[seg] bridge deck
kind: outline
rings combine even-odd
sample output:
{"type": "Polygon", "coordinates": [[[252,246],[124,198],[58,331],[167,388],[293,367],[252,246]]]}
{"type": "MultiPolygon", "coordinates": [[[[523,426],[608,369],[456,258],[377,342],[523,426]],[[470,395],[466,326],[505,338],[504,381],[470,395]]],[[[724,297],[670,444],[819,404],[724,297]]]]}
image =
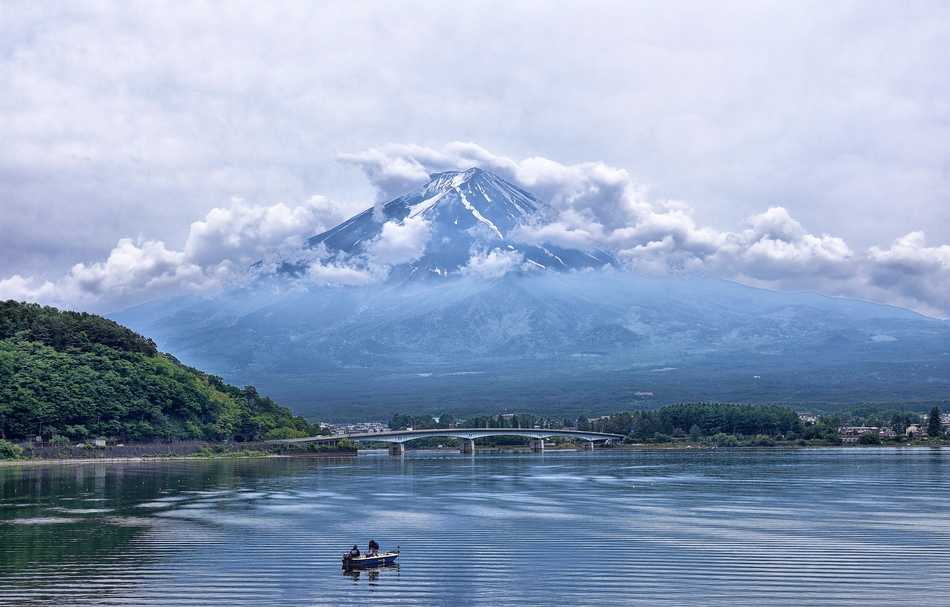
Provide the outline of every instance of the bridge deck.
{"type": "Polygon", "coordinates": [[[621,440],[625,436],[617,434],[572,430],[558,430],[531,428],[447,428],[439,429],[404,430],[395,431],[328,436],[324,435],[293,439],[284,439],[271,442],[282,443],[332,442],[344,439],[355,441],[368,441],[402,443],[421,438],[448,437],[452,438],[475,439],[496,436],[517,436],[538,439],[558,437],[576,438],[589,441],[598,441],[621,440]]]}

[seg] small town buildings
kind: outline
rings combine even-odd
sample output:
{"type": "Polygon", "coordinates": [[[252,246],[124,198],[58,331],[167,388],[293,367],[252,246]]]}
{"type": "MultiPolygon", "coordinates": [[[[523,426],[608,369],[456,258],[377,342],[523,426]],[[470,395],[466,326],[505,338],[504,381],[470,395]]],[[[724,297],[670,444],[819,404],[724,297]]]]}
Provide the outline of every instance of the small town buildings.
{"type": "Polygon", "coordinates": [[[352,434],[375,433],[388,431],[388,427],[385,423],[379,422],[359,422],[361,423],[341,424],[329,424],[327,425],[333,435],[345,435],[352,434]]]}
{"type": "Polygon", "coordinates": [[[851,444],[859,442],[860,438],[867,434],[876,434],[877,437],[883,440],[892,439],[896,438],[897,434],[892,428],[882,428],[870,426],[842,426],[837,429],[843,443],[847,444],[851,444]]]}

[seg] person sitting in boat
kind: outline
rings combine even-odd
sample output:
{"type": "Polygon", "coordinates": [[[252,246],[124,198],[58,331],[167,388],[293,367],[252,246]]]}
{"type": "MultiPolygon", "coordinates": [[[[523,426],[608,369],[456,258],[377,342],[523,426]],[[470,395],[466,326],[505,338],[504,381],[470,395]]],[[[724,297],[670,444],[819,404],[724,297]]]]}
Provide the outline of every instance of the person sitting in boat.
{"type": "Polygon", "coordinates": [[[360,550],[359,550],[357,545],[354,545],[350,551],[348,555],[352,558],[356,558],[360,556],[360,550]]]}
{"type": "Polygon", "coordinates": [[[378,555],[380,547],[378,543],[374,540],[370,540],[368,546],[368,556],[374,556],[378,555]]]}

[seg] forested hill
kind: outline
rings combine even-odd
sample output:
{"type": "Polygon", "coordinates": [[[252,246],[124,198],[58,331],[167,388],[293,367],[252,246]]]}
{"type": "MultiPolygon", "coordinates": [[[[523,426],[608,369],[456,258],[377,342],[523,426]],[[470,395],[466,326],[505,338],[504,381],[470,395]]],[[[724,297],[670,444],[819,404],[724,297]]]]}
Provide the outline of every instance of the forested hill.
{"type": "Polygon", "coordinates": [[[112,437],[125,441],[163,439],[252,440],[298,436],[317,432],[303,418],[293,416],[290,410],[261,395],[251,386],[240,389],[226,384],[219,378],[180,364],[174,357],[158,352],[154,342],[114,322],[92,314],[69,312],[33,304],[0,301],[0,438],[19,439],[40,435],[46,438],[60,436],[77,441],[92,436],[112,437]]]}

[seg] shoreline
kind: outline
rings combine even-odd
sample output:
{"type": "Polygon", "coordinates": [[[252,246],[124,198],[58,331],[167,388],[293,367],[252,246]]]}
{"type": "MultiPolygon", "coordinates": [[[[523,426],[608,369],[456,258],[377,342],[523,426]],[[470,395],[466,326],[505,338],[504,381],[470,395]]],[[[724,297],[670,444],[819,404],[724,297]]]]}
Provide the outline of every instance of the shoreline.
{"type": "MultiPolygon", "coordinates": [[[[78,465],[104,463],[110,464],[139,463],[154,463],[172,461],[188,461],[203,462],[219,460],[280,459],[325,459],[358,457],[360,449],[356,451],[318,452],[293,454],[283,453],[265,453],[198,455],[139,456],[119,457],[83,458],[46,458],[0,459],[0,468],[26,466],[78,465]]],[[[751,445],[729,447],[701,444],[662,444],[637,443],[605,448],[597,448],[595,452],[676,451],[761,450],[848,449],[888,448],[892,449],[911,448],[943,448],[950,447],[948,443],[933,444],[923,443],[897,443],[874,445],[837,444],[817,445],[778,444],[757,446],[751,445]]],[[[529,448],[512,448],[484,447],[476,452],[500,454],[533,453],[529,448]]],[[[429,449],[410,449],[406,452],[423,451],[457,453],[459,449],[449,448],[431,448],[429,449]]],[[[579,448],[547,447],[544,452],[585,452],[579,448]]],[[[385,450],[379,449],[364,449],[363,452],[380,452],[385,450]]]]}
{"type": "Polygon", "coordinates": [[[339,452],[312,453],[302,454],[284,454],[212,455],[208,456],[202,455],[138,456],[120,457],[84,458],[40,458],[6,459],[0,460],[0,467],[13,467],[27,465],[59,465],[82,464],[110,463],[145,463],[175,461],[201,461],[267,459],[322,459],[346,457],[356,457],[356,452],[343,451],[339,452]]]}

